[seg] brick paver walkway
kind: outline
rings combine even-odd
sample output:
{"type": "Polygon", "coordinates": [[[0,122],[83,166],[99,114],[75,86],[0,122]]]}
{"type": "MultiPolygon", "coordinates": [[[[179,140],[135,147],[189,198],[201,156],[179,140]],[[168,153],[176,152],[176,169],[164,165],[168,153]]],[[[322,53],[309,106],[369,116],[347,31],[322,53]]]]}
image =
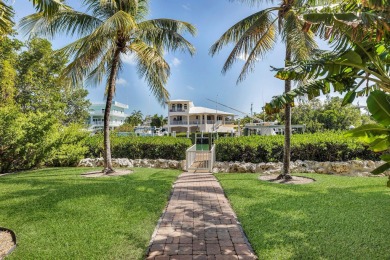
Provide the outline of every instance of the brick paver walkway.
{"type": "Polygon", "coordinates": [[[236,216],[226,198],[220,185],[212,174],[208,173],[183,173],[179,177],[175,184],[172,196],[169,202],[168,206],[161,219],[149,249],[147,259],[165,260],[172,259],[202,259],[209,260],[236,259],[257,259],[252,250],[236,219],[236,216]]]}

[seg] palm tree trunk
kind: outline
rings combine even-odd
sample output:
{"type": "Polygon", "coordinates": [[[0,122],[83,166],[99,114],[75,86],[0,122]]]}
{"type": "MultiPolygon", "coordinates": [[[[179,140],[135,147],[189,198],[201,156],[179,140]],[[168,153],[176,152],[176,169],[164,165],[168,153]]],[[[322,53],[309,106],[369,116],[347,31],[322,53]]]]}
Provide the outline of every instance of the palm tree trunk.
{"type": "Polygon", "coordinates": [[[110,74],[108,83],[107,96],[104,117],[104,167],[103,172],[106,174],[114,172],[112,164],[111,152],[110,141],[110,131],[109,127],[110,119],[110,114],[112,102],[115,86],[118,69],[119,62],[120,56],[120,50],[116,49],[115,51],[110,74]]]}
{"type": "MultiPolygon", "coordinates": [[[[291,106],[290,104],[286,104],[285,109],[285,123],[284,144],[283,165],[283,169],[282,174],[278,175],[278,179],[285,179],[287,180],[292,178],[290,174],[290,165],[291,143],[290,145],[291,137],[291,106]]],[[[286,67],[287,65],[291,60],[291,52],[290,47],[288,42],[287,40],[286,46],[286,50],[285,63],[286,67]]],[[[286,79],[285,84],[285,93],[291,91],[291,81],[286,79]]]]}

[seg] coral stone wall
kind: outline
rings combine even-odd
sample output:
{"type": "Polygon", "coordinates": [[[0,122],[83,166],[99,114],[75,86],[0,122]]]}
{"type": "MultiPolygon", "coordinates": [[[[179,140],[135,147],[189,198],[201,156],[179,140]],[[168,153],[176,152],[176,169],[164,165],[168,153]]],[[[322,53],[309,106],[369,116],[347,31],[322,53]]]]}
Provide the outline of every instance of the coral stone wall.
{"type": "MultiPolygon", "coordinates": [[[[384,163],[380,161],[376,162],[368,160],[366,161],[355,160],[343,162],[327,162],[305,161],[298,161],[300,160],[290,163],[291,171],[293,173],[308,173],[331,174],[354,176],[371,176],[371,171],[384,163]]],[[[281,172],[283,164],[281,163],[260,163],[230,162],[214,162],[213,173],[252,173],[275,174],[281,172]]],[[[180,161],[160,159],[134,159],[121,158],[117,159],[113,159],[113,166],[116,167],[130,167],[128,168],[139,167],[185,170],[185,161],[180,161]]],[[[80,161],[78,167],[103,167],[103,158],[98,158],[94,159],[88,158],[80,161]]],[[[386,171],[383,175],[390,175],[390,171],[386,171]]]]}

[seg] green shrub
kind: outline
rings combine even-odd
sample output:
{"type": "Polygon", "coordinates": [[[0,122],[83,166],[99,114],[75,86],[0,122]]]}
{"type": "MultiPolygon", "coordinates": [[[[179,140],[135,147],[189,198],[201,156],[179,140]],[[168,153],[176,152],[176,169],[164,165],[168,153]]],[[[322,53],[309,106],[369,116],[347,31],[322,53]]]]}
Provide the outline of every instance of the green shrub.
{"type": "MultiPolygon", "coordinates": [[[[191,145],[191,140],[184,138],[178,138],[163,136],[165,137],[147,137],[125,136],[117,136],[114,134],[111,135],[111,143],[112,157],[115,158],[144,159],[160,159],[183,160],[185,159],[185,152],[191,145]]],[[[96,135],[86,139],[86,145],[88,148],[87,157],[101,157],[103,153],[103,135],[96,135]]]]}
{"type": "MultiPolygon", "coordinates": [[[[351,138],[345,138],[342,132],[322,132],[324,133],[304,134],[297,134],[292,136],[291,143],[291,160],[336,161],[343,161],[356,159],[373,160],[379,160],[378,154],[368,150],[366,146],[359,142],[351,138]]],[[[276,135],[278,136],[249,136],[234,138],[221,138],[215,141],[216,147],[216,157],[217,161],[240,161],[256,163],[263,162],[271,162],[282,161],[283,157],[283,152],[284,136],[276,135]]]]}
{"type": "Polygon", "coordinates": [[[46,113],[35,112],[23,113],[17,108],[12,106],[0,107],[0,173],[29,169],[36,167],[41,166],[48,155],[55,145],[55,141],[53,137],[57,131],[58,127],[58,120],[46,113]]]}
{"type": "Polygon", "coordinates": [[[56,140],[56,144],[54,150],[53,148],[49,157],[44,163],[48,166],[57,166],[55,167],[63,166],[77,166],[78,162],[85,157],[86,152],[87,153],[88,149],[85,145],[85,141],[89,134],[87,131],[83,130],[82,126],[75,124],[60,129],[60,130],[55,138],[56,140]]]}

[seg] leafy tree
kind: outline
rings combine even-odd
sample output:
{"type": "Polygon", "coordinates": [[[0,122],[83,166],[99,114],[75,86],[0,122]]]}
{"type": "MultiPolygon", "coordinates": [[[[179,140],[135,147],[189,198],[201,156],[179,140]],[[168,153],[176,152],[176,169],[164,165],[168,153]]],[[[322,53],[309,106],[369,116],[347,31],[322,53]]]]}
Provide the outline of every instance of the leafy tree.
{"type": "Polygon", "coordinates": [[[84,123],[88,115],[88,108],[90,104],[86,97],[88,93],[85,89],[78,87],[70,88],[67,81],[60,78],[60,75],[65,68],[68,61],[67,57],[63,54],[55,54],[51,47],[51,43],[44,39],[34,38],[26,44],[27,49],[20,53],[17,58],[16,68],[17,72],[15,101],[21,108],[23,112],[36,111],[45,112],[49,112],[56,115],[59,120],[64,124],[79,123],[84,123]]]}
{"type": "Polygon", "coordinates": [[[141,111],[139,109],[138,111],[134,110],[131,114],[131,115],[128,116],[125,121],[126,123],[132,126],[136,126],[140,124],[142,124],[143,120],[143,115],[141,111]]]}
{"type": "Polygon", "coordinates": [[[17,61],[18,54],[16,53],[21,49],[22,44],[19,40],[13,39],[7,36],[3,36],[5,37],[0,38],[0,106],[8,105],[13,103],[16,90],[15,88],[15,84],[17,73],[15,66],[17,61]]]}
{"type": "MultiPolygon", "coordinates": [[[[285,61],[286,65],[296,60],[303,60],[308,58],[310,53],[316,46],[312,33],[308,30],[302,30],[302,24],[299,11],[312,2],[310,1],[282,0],[279,5],[267,8],[253,14],[237,23],[225,32],[216,43],[212,46],[210,51],[212,55],[220,51],[222,47],[231,43],[235,44],[234,48],[227,59],[223,68],[225,73],[240,56],[246,57],[246,61],[241,71],[238,82],[243,80],[248,73],[253,70],[254,65],[259,57],[264,56],[266,52],[270,51],[277,40],[278,32],[286,46],[285,61]]],[[[285,140],[283,166],[283,173],[277,178],[291,179],[290,172],[290,148],[291,126],[291,107],[290,103],[285,103],[285,140]]],[[[291,80],[285,80],[285,93],[291,91],[291,80]]],[[[251,0],[252,3],[260,3],[260,0],[251,0]]],[[[247,0],[240,0],[243,2],[247,0]]]]}
{"type": "Polygon", "coordinates": [[[360,109],[350,104],[345,106],[342,105],[342,99],[338,97],[333,97],[328,99],[323,103],[317,99],[314,99],[308,102],[302,103],[294,107],[292,111],[292,124],[305,124],[307,131],[314,132],[328,130],[347,130],[351,126],[358,127],[364,122],[370,122],[369,116],[361,115],[360,109]]]}
{"type": "Polygon", "coordinates": [[[155,115],[151,117],[151,126],[153,126],[158,128],[163,126],[166,122],[165,118],[161,115],[155,114],[155,115]]]}
{"type": "Polygon", "coordinates": [[[169,64],[164,60],[163,49],[174,50],[178,49],[194,53],[194,47],[180,34],[184,32],[195,33],[195,28],[188,23],[169,19],[160,19],[146,20],[148,9],[148,0],[119,0],[115,1],[99,0],[85,0],[84,4],[89,12],[85,13],[66,8],[59,8],[54,14],[49,17],[43,12],[29,16],[22,21],[22,27],[29,32],[46,35],[54,35],[62,32],[70,35],[78,34],[81,38],[63,48],[61,52],[72,56],[73,60],[67,67],[63,75],[69,77],[76,83],[81,82],[87,78],[89,83],[100,83],[105,77],[107,83],[106,94],[107,98],[106,103],[104,119],[104,173],[113,172],[109,134],[109,121],[112,99],[115,92],[116,79],[123,65],[121,59],[123,55],[130,54],[135,55],[139,74],[146,79],[153,93],[162,105],[168,98],[168,92],[165,87],[169,73],[169,64]]]}

